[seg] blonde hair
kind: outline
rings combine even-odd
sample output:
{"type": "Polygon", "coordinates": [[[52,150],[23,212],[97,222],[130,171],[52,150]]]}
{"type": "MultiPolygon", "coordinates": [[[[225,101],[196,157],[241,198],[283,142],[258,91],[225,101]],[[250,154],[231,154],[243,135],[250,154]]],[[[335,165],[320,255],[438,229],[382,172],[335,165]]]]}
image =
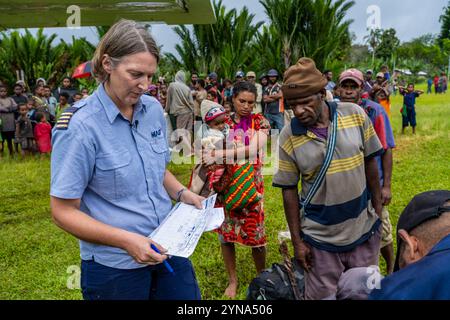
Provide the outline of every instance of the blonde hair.
{"type": "Polygon", "coordinates": [[[101,82],[106,82],[109,78],[109,74],[104,70],[102,62],[104,54],[106,54],[110,57],[113,69],[117,66],[125,56],[144,52],[148,52],[154,56],[158,63],[160,58],[159,53],[159,49],[154,40],[145,27],[135,22],[135,21],[123,19],[113,25],[103,37],[97,47],[92,60],[92,65],[94,76],[101,82]]]}

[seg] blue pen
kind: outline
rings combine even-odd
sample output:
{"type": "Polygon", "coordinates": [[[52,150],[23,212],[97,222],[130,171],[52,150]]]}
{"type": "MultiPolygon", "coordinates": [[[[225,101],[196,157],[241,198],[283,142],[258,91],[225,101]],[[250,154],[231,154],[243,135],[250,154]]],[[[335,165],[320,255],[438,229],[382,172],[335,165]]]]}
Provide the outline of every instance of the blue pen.
{"type": "MultiPolygon", "coordinates": [[[[163,262],[163,263],[168,271],[172,274],[174,274],[175,273],[173,269],[170,265],[165,259],[163,262]]],[[[161,254],[157,247],[153,244],[151,244],[151,248],[156,252],[159,254],[161,254]]]]}

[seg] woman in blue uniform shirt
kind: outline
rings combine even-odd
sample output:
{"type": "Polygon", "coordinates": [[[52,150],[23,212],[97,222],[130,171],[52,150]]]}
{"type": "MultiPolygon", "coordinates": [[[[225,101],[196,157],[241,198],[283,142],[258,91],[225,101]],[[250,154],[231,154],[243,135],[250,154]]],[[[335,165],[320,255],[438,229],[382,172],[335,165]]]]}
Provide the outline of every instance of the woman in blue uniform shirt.
{"type": "Polygon", "coordinates": [[[161,106],[156,99],[144,95],[156,70],[159,59],[158,47],[146,29],[133,21],[121,20],[112,27],[99,43],[92,62],[95,76],[101,83],[94,94],[63,113],[53,132],[53,150],[51,168],[51,208],[54,221],[61,228],[80,239],[81,269],[81,284],[84,299],[200,299],[200,293],[191,262],[187,259],[174,257],[168,260],[176,273],[169,273],[162,263],[167,258],[163,248],[148,238],[168,214],[172,207],[171,198],[201,208],[202,198],[186,189],[166,168],[170,158],[166,134],[166,124],[161,106]],[[161,255],[150,248],[153,242],[159,250],[161,255]]]}

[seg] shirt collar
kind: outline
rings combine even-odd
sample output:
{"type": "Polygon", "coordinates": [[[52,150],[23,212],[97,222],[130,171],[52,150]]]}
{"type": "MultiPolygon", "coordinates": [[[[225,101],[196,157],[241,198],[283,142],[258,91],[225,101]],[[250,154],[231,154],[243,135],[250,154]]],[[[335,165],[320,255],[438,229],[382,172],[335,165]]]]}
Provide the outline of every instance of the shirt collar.
{"type": "MultiPolygon", "coordinates": [[[[104,84],[102,84],[98,87],[97,92],[97,96],[99,100],[103,106],[107,115],[108,119],[110,122],[112,124],[120,113],[120,111],[118,108],[109,96],[106,91],[104,87],[104,84]]],[[[134,113],[136,114],[142,111],[142,109],[145,113],[147,111],[147,107],[142,103],[142,98],[140,98],[134,108],[134,113]]]]}
{"type": "Polygon", "coordinates": [[[435,253],[443,251],[450,250],[450,234],[445,237],[437,244],[436,244],[428,254],[429,255],[435,254],[435,253]]]}
{"type": "MultiPolygon", "coordinates": [[[[291,122],[291,127],[293,135],[298,136],[305,135],[307,134],[307,130],[308,128],[302,125],[299,120],[295,117],[294,117],[291,122]]],[[[326,103],[330,111],[330,119],[333,119],[335,112],[337,112],[337,104],[335,103],[329,103],[327,100],[326,103]]]]}

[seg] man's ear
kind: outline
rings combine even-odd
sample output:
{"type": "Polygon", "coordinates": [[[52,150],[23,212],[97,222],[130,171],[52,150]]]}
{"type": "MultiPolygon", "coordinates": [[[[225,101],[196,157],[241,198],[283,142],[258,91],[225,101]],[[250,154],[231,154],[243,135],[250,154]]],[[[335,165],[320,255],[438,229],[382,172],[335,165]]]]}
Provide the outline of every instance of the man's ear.
{"type": "Polygon", "coordinates": [[[420,259],[421,257],[419,251],[419,246],[418,239],[414,236],[409,235],[407,231],[403,229],[398,230],[398,234],[401,238],[404,243],[404,249],[403,254],[405,255],[405,259],[407,259],[408,264],[416,261],[420,259]]]}

